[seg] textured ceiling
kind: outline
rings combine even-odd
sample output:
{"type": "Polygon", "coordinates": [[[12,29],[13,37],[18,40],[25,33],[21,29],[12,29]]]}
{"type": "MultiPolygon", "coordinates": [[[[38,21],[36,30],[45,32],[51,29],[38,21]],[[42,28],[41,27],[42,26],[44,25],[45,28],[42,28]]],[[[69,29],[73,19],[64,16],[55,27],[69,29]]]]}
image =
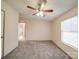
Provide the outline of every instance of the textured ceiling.
{"type": "Polygon", "coordinates": [[[7,2],[15,8],[17,9],[15,10],[17,10],[27,18],[29,19],[36,20],[48,20],[48,21],[52,20],[62,14],[75,6],[77,6],[77,2],[79,1],[75,0],[47,0],[47,3],[44,9],[52,9],[55,11],[51,13],[45,13],[46,16],[45,17],[37,16],[36,15],[32,16],[33,13],[35,13],[35,11],[27,8],[26,6],[29,5],[34,6],[32,7],[38,8],[37,5],[37,1],[39,0],[6,0],[7,2]]]}

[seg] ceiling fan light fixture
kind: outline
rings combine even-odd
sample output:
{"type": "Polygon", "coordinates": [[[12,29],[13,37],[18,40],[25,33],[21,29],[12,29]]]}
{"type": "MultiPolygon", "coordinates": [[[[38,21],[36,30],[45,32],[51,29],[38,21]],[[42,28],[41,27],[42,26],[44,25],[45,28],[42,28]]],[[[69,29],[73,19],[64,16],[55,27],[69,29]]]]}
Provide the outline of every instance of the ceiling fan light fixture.
{"type": "Polygon", "coordinates": [[[35,15],[40,16],[42,16],[43,18],[44,14],[43,11],[41,11],[35,15]]]}
{"type": "Polygon", "coordinates": [[[41,17],[45,16],[44,13],[45,12],[53,12],[53,9],[49,9],[45,10],[44,8],[47,2],[47,0],[39,0],[38,4],[37,2],[38,8],[30,7],[32,6],[27,5],[27,8],[31,9],[36,11],[37,12],[32,15],[43,16],[41,17]]]}

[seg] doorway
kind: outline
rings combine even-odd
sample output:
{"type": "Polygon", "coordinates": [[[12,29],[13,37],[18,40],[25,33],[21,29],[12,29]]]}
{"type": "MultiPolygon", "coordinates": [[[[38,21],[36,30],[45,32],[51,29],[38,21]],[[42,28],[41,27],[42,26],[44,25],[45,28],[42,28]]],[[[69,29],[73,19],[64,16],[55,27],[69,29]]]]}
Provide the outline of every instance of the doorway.
{"type": "Polygon", "coordinates": [[[26,34],[25,29],[25,23],[18,23],[18,37],[19,41],[25,41],[25,32],[26,34]]]}

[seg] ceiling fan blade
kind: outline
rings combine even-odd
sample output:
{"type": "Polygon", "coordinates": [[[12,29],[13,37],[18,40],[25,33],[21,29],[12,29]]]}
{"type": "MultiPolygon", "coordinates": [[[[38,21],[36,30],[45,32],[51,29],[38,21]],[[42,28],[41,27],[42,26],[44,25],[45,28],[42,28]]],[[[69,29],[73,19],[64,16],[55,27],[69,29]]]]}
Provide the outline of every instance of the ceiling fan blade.
{"type": "Polygon", "coordinates": [[[38,13],[34,13],[31,15],[36,15],[38,13]]]}
{"type": "Polygon", "coordinates": [[[41,10],[44,12],[53,12],[53,10],[51,9],[49,10],[41,10]]]}
{"type": "Polygon", "coordinates": [[[30,6],[28,6],[26,7],[34,10],[36,10],[36,9],[30,6]]]}

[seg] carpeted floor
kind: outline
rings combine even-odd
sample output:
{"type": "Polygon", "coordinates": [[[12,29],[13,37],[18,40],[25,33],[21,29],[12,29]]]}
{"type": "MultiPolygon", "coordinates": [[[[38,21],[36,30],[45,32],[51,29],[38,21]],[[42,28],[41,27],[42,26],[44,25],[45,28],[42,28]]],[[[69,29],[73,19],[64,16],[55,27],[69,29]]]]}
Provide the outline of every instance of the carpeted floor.
{"type": "Polygon", "coordinates": [[[63,52],[63,51],[56,47],[57,46],[52,43],[53,42],[47,41],[34,41],[28,40],[30,41],[20,42],[19,41],[19,45],[16,49],[6,56],[5,57],[4,59],[72,59],[67,55],[63,52]]]}

